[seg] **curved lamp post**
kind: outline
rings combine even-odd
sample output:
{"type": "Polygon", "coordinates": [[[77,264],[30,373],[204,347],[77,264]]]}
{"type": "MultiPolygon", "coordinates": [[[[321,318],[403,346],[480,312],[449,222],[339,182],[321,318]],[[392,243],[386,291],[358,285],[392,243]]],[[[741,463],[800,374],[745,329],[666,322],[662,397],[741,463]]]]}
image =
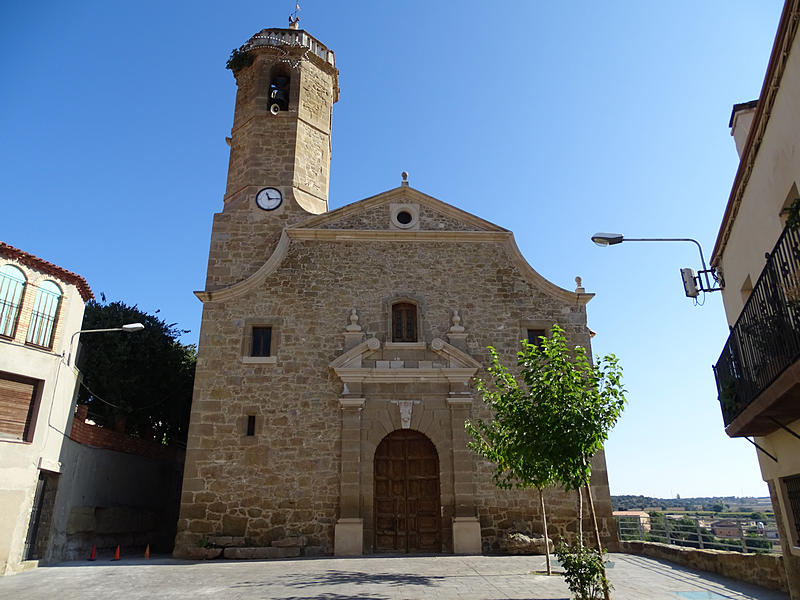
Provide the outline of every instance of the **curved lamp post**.
{"type": "Polygon", "coordinates": [[[647,242],[687,242],[694,243],[697,247],[700,255],[702,270],[696,274],[692,269],[682,268],[681,273],[687,297],[697,297],[700,291],[709,292],[722,290],[724,286],[724,280],[717,272],[715,268],[707,269],[700,243],[692,238],[627,238],[618,233],[612,233],[598,232],[590,238],[597,245],[601,247],[620,244],[624,241],[647,242]]]}
{"type": "Polygon", "coordinates": [[[146,327],[140,323],[129,323],[116,328],[93,329],[76,331],[71,337],[69,349],[70,349],[67,362],[68,366],[70,364],[72,356],[72,350],[74,342],[76,336],[83,333],[95,333],[104,332],[123,331],[127,333],[137,332],[142,330],[146,327]]]}

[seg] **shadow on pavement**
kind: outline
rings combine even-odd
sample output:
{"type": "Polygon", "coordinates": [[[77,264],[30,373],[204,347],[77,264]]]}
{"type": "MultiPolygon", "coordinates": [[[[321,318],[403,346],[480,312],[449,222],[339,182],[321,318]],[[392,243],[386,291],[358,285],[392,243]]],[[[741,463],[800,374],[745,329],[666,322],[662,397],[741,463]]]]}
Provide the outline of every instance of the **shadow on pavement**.
{"type": "MultiPolygon", "coordinates": [[[[682,583],[691,588],[700,588],[708,599],[719,598],[727,598],[734,599],[743,598],[747,592],[742,590],[754,590],[761,589],[774,593],[781,593],[745,582],[733,580],[711,572],[703,571],[697,571],[688,567],[679,566],[664,560],[648,557],[641,557],[634,555],[626,555],[624,560],[640,569],[653,572],[659,575],[682,583]],[[737,588],[732,588],[729,584],[735,584],[737,588]]],[[[690,589],[685,591],[674,591],[675,596],[687,598],[694,592],[690,589]]]]}
{"type": "MultiPolygon", "coordinates": [[[[352,600],[356,597],[352,595],[345,595],[329,593],[311,596],[298,596],[276,597],[272,600],[352,600]]],[[[360,595],[356,598],[360,600],[388,600],[389,596],[364,596],[360,595]]]]}
{"type": "MultiPolygon", "coordinates": [[[[398,573],[393,574],[387,573],[368,573],[356,571],[329,570],[323,573],[310,575],[290,575],[283,577],[280,584],[288,587],[305,588],[321,586],[350,585],[377,585],[393,587],[412,586],[433,586],[445,581],[447,577],[426,576],[398,573]]],[[[270,586],[276,584],[275,579],[261,581],[247,581],[236,584],[230,587],[241,588],[270,586]]],[[[313,597],[327,598],[327,595],[313,597]]],[[[339,597],[334,594],[329,597],[339,597]]]]}

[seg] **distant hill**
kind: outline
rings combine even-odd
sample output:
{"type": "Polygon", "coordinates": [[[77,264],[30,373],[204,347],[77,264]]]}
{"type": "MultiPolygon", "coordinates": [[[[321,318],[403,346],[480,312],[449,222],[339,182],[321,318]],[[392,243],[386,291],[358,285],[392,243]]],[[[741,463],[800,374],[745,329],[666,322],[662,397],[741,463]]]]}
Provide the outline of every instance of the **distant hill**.
{"type": "Polygon", "coordinates": [[[639,495],[611,495],[613,510],[644,510],[648,509],[661,510],[680,510],[693,511],[698,510],[719,512],[723,511],[751,512],[771,509],[770,497],[726,497],[658,498],[639,495]]]}

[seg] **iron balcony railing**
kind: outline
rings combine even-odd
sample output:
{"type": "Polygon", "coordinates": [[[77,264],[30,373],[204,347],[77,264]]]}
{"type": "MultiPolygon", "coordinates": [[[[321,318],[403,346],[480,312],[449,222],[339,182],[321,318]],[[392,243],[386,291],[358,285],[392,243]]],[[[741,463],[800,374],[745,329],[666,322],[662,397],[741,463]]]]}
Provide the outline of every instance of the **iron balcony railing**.
{"type": "Polygon", "coordinates": [[[726,427],[788,367],[800,358],[800,230],[787,227],[780,236],[772,252],[767,255],[767,262],[728,338],[714,370],[719,399],[726,427]]]}
{"type": "Polygon", "coordinates": [[[707,518],[651,513],[650,516],[641,517],[629,516],[616,516],[619,537],[620,541],[647,541],[700,549],[723,550],[746,553],[782,553],[775,519],[766,518],[762,520],[742,519],[726,519],[722,522],[707,518]]]}

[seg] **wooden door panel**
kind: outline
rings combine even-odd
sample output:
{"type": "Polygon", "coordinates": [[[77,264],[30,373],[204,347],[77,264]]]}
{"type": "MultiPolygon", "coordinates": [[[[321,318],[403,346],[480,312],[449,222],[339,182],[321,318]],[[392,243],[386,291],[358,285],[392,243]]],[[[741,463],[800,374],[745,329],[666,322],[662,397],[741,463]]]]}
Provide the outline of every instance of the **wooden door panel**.
{"type": "Polygon", "coordinates": [[[421,433],[411,430],[398,430],[385,437],[376,449],[374,462],[375,552],[441,552],[441,527],[438,456],[432,443],[421,433]]]}

